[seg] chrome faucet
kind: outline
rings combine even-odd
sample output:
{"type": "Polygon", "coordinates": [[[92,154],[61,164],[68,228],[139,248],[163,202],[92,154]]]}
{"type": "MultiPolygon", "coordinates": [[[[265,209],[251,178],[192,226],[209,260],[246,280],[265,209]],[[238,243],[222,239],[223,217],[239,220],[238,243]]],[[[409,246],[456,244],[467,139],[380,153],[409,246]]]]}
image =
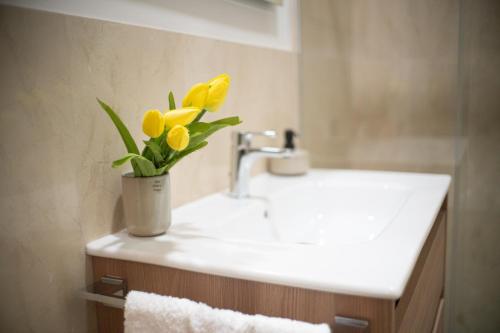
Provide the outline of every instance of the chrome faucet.
{"type": "Polygon", "coordinates": [[[289,149],[270,147],[252,148],[251,144],[254,136],[263,136],[272,138],[276,138],[276,132],[271,130],[260,132],[232,132],[231,162],[230,187],[230,194],[232,197],[239,198],[247,197],[249,194],[249,187],[250,173],[253,163],[260,158],[286,158],[290,156],[293,150],[289,149]]]}

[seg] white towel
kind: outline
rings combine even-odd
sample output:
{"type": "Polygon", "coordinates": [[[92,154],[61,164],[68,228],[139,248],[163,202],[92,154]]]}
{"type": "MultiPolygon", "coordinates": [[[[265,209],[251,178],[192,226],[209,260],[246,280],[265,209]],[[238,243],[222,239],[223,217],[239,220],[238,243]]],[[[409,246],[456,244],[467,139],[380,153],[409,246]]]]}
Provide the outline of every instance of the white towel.
{"type": "Polygon", "coordinates": [[[288,319],[267,317],[260,315],[248,315],[229,310],[214,309],[205,304],[195,302],[190,300],[135,291],[130,291],[127,297],[125,307],[125,333],[330,333],[330,327],[325,324],[317,325],[288,319]]]}

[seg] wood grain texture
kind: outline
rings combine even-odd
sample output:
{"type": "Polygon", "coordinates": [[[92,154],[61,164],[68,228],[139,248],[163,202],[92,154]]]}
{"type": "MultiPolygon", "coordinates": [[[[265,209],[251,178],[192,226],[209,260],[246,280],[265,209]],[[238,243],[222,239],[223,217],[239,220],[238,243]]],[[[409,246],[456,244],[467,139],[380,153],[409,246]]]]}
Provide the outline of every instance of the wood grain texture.
{"type": "MultiPolygon", "coordinates": [[[[304,289],[204,274],[155,265],[97,257],[93,257],[94,276],[96,280],[105,275],[113,275],[122,277],[126,279],[130,290],[137,290],[189,299],[205,303],[213,307],[231,309],[250,314],[261,314],[269,316],[280,317],[317,323],[328,323],[333,327],[335,314],[369,320],[371,333],[386,333],[391,331],[391,322],[393,314],[393,301],[336,294],[304,289]]],[[[110,313],[97,318],[100,320],[117,320],[110,313]]],[[[122,332],[119,330],[112,330],[106,329],[99,332],[122,332]]],[[[103,311],[101,306],[98,311],[103,311]]]]}
{"type": "MultiPolygon", "coordinates": [[[[118,276],[127,280],[129,290],[137,290],[189,299],[205,303],[216,308],[231,309],[245,313],[287,318],[315,323],[327,323],[338,333],[348,332],[334,326],[334,315],[363,319],[370,321],[370,333],[416,332],[421,333],[431,332],[442,293],[444,280],[444,265],[446,210],[442,209],[427,239],[402,298],[398,301],[345,295],[304,289],[193,272],[167,267],[121,260],[98,257],[92,257],[95,282],[104,275],[118,276]]],[[[97,306],[99,332],[123,332],[123,311],[101,305],[97,306]]]]}
{"type": "Polygon", "coordinates": [[[445,211],[441,211],[430,233],[407,285],[404,293],[397,305],[395,312],[395,324],[396,332],[405,333],[424,333],[431,332],[433,327],[437,311],[444,287],[445,257],[446,219],[446,215],[445,211]]]}
{"type": "Polygon", "coordinates": [[[122,309],[118,309],[106,306],[97,302],[96,307],[97,322],[98,328],[98,332],[115,333],[122,333],[124,330],[124,313],[122,309]]]}

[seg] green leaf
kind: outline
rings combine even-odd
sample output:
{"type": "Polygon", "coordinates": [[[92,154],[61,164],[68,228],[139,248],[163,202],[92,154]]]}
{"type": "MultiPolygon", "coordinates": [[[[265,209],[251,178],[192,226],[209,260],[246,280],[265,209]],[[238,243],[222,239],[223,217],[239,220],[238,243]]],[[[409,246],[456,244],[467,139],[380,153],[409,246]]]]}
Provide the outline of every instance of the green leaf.
{"type": "Polygon", "coordinates": [[[167,172],[178,162],[184,157],[206,146],[208,143],[207,141],[203,141],[196,146],[194,147],[188,148],[180,152],[173,156],[173,157],[167,164],[156,170],[156,175],[161,175],[167,172]]]}
{"type": "MultiPolygon", "coordinates": [[[[161,163],[164,159],[164,157],[162,155],[161,149],[160,145],[156,142],[152,140],[148,141],[144,141],[144,143],[149,150],[152,154],[156,162],[161,163]]],[[[144,151],[143,154],[143,156],[147,158],[145,155],[144,151]]]]}
{"type": "Polygon", "coordinates": [[[141,155],[147,159],[151,161],[155,161],[155,157],[154,154],[149,147],[145,146],[142,151],[141,155]]]}
{"type": "Polygon", "coordinates": [[[176,155],[177,160],[178,160],[188,155],[193,152],[198,150],[206,146],[208,143],[207,141],[203,141],[195,147],[189,148],[182,151],[178,153],[177,157],[176,155]]]}
{"type": "Polygon", "coordinates": [[[134,160],[137,164],[140,170],[143,177],[147,177],[156,176],[156,168],[154,164],[149,160],[139,155],[140,157],[134,159],[134,160]]]}
{"type": "Polygon", "coordinates": [[[169,131],[165,130],[160,137],[154,138],[150,138],[150,141],[144,141],[145,145],[146,144],[142,152],[142,156],[149,160],[153,162],[157,168],[162,166],[166,164],[169,159],[169,156],[174,152],[168,145],[166,141],[166,136],[169,131]]]}
{"type": "MultiPolygon", "coordinates": [[[[157,138],[151,139],[151,141],[154,141],[160,148],[161,154],[163,158],[161,162],[157,163],[159,164],[163,163],[167,158],[166,158],[172,151],[172,149],[168,145],[166,139],[168,132],[168,130],[164,130],[164,131],[161,136],[157,138]]],[[[149,151],[149,147],[144,147],[147,148],[149,151]]]]}
{"type": "Polygon", "coordinates": [[[127,154],[121,158],[112,162],[112,167],[115,168],[119,167],[121,166],[135,157],[139,155],[129,153],[127,154]]]}
{"type": "Polygon", "coordinates": [[[135,162],[137,166],[140,171],[140,175],[135,176],[140,176],[147,177],[156,175],[156,169],[154,165],[151,161],[140,155],[132,153],[128,153],[123,157],[117,160],[112,163],[112,167],[116,168],[120,166],[129,161],[135,162]]]}
{"type": "Polygon", "coordinates": [[[220,125],[218,124],[223,124],[231,126],[234,126],[242,123],[242,122],[238,116],[232,116],[234,117],[229,117],[220,119],[212,122],[210,124],[216,125],[214,124],[220,125]]]}
{"type": "Polygon", "coordinates": [[[116,127],[129,153],[140,154],[136,144],[127,128],[119,117],[109,106],[99,99],[96,99],[102,108],[109,116],[116,127]]]}
{"type": "Polygon", "coordinates": [[[193,123],[196,123],[200,121],[200,120],[207,111],[205,110],[207,109],[203,109],[197,116],[194,120],[193,123]]]}
{"type": "Polygon", "coordinates": [[[173,91],[170,91],[168,96],[169,104],[169,109],[172,110],[176,109],[176,106],[174,96],[172,92],[173,91]]]}
{"type": "MultiPolygon", "coordinates": [[[[114,124],[118,131],[126,147],[128,153],[140,154],[136,144],[127,128],[118,115],[114,112],[112,108],[102,101],[97,98],[97,100],[101,107],[108,115],[114,124]]],[[[132,160],[131,162],[134,172],[134,176],[140,176],[139,166],[132,160]]]]}
{"type": "Polygon", "coordinates": [[[212,126],[210,123],[200,122],[194,123],[194,122],[188,125],[187,124],[188,131],[189,129],[190,136],[197,135],[204,132],[208,131],[212,126]]]}
{"type": "Polygon", "coordinates": [[[188,148],[197,146],[201,142],[217,131],[228,126],[234,126],[240,124],[241,120],[237,117],[228,117],[209,123],[199,122],[188,125],[188,129],[190,133],[190,142],[188,148]]]}

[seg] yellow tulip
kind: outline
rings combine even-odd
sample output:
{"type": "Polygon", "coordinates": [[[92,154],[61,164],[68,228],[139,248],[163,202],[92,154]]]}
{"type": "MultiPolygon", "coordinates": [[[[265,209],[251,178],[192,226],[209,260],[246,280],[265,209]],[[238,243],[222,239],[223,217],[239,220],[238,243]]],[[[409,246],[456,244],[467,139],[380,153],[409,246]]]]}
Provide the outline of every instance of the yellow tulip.
{"type": "Polygon", "coordinates": [[[186,95],[183,100],[182,105],[184,107],[196,107],[200,109],[204,109],[209,87],[208,83],[198,83],[191,87],[190,91],[186,95]]]}
{"type": "Polygon", "coordinates": [[[205,108],[208,111],[212,112],[216,112],[223,103],[224,103],[230,83],[230,76],[227,74],[222,74],[207,82],[209,86],[208,90],[208,94],[206,99],[205,108]]]}
{"type": "Polygon", "coordinates": [[[176,125],[170,129],[167,135],[167,142],[169,146],[173,149],[177,151],[181,151],[183,150],[188,146],[189,142],[189,133],[187,128],[181,125],[176,125]]]}
{"type": "Polygon", "coordinates": [[[224,80],[229,84],[231,80],[230,76],[226,73],[223,73],[213,78],[206,83],[209,85],[210,85],[214,82],[218,80],[224,80]]]}
{"type": "Polygon", "coordinates": [[[185,126],[189,124],[197,117],[201,110],[200,108],[194,107],[187,107],[187,108],[172,110],[166,112],[164,116],[166,128],[172,128],[177,125],[185,126]]]}
{"type": "Polygon", "coordinates": [[[143,119],[142,128],[144,133],[152,138],[156,138],[160,136],[163,132],[165,128],[165,119],[162,113],[159,110],[153,109],[145,112],[143,119]]]}

